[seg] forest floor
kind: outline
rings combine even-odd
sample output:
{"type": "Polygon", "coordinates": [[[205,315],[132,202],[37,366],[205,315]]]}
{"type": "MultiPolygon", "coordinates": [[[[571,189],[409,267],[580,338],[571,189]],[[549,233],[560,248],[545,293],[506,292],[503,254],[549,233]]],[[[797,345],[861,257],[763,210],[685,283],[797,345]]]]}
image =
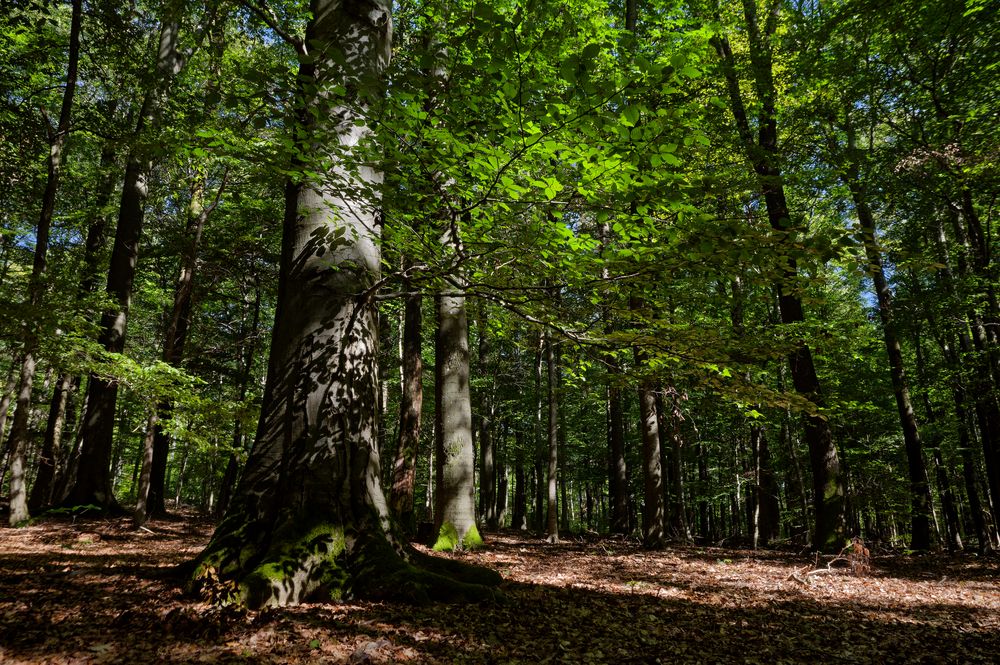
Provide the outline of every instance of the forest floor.
{"type": "Polygon", "coordinates": [[[125,520],[52,520],[17,529],[0,528],[0,663],[541,663],[821,663],[986,663],[1000,660],[1000,561],[972,556],[874,556],[870,571],[857,575],[840,568],[814,574],[816,559],[795,553],[690,547],[648,553],[629,540],[569,537],[556,546],[520,533],[488,534],[486,550],[453,556],[499,570],[505,579],[506,604],[413,606],[378,602],[319,604],[259,612],[224,611],[183,595],[170,570],[200,552],[213,526],[201,521],[153,521],[147,530],[136,530],[125,520]]]}

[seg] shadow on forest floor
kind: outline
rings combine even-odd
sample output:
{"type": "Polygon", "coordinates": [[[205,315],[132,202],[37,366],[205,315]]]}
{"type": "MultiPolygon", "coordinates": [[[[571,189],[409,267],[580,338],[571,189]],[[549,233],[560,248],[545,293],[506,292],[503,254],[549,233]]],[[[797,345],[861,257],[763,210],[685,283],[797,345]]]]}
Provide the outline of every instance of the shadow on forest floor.
{"type": "Polygon", "coordinates": [[[1000,579],[997,561],[964,557],[876,558],[870,575],[858,578],[841,571],[796,579],[789,576],[812,565],[813,558],[778,552],[686,547],[647,553],[626,540],[569,539],[555,546],[521,533],[489,534],[485,551],[449,556],[495,568],[503,574],[509,603],[496,606],[435,605],[418,607],[389,603],[353,602],[247,613],[218,610],[183,596],[168,571],[197,554],[213,528],[205,522],[154,521],[148,531],[131,529],[127,520],[45,521],[22,529],[0,529],[0,663],[145,663],[220,662],[243,663],[379,663],[402,662],[468,663],[843,662],[956,663],[995,662],[1000,649],[1000,579]]]}

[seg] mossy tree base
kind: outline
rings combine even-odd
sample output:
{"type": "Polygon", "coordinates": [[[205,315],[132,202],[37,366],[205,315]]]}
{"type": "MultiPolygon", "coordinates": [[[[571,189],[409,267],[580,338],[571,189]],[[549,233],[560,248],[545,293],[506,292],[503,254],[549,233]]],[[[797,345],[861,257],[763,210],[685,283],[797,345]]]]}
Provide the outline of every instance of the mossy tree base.
{"type": "Polygon", "coordinates": [[[460,536],[456,527],[451,522],[446,522],[441,525],[439,530],[437,539],[431,548],[435,551],[448,551],[471,550],[480,548],[484,546],[484,542],[475,524],[471,524],[464,534],[460,536]]]}
{"type": "Polygon", "coordinates": [[[311,524],[280,530],[273,535],[265,552],[261,555],[254,544],[260,542],[247,528],[233,528],[225,523],[218,530],[228,534],[214,539],[194,563],[189,587],[217,605],[235,603],[251,609],[299,604],[305,602],[333,602],[356,597],[391,600],[423,604],[434,601],[455,602],[501,601],[503,595],[496,587],[503,579],[492,570],[420,554],[413,550],[398,552],[383,532],[371,529],[359,530],[314,520],[311,524]]]}

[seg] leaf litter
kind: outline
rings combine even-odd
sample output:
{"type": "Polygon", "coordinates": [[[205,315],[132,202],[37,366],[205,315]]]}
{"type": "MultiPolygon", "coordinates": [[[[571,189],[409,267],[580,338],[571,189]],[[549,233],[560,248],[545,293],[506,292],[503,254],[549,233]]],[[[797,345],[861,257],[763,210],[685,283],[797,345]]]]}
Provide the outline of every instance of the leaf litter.
{"type": "Polygon", "coordinates": [[[485,550],[441,555],[493,568],[504,576],[505,604],[416,606],[385,602],[354,601],[250,612],[212,605],[184,595],[173,568],[198,554],[212,532],[212,523],[195,520],[158,520],[137,531],[125,519],[81,521],[47,520],[19,529],[0,529],[0,664],[189,663],[701,663],[724,662],[763,663],[989,663],[1000,653],[1000,561],[971,555],[873,556],[869,570],[831,569],[828,574],[805,576],[823,560],[788,552],[679,546],[656,552],[645,551],[628,539],[570,537],[555,545],[522,531],[488,534],[485,550]]]}

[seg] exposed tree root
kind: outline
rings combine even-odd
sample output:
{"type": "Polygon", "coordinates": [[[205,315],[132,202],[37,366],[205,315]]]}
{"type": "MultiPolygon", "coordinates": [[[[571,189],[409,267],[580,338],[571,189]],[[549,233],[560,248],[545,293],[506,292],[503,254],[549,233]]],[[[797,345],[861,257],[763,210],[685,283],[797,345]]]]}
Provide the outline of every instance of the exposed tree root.
{"type": "Polygon", "coordinates": [[[300,529],[293,533],[275,534],[262,556],[249,553],[247,543],[236,536],[246,530],[239,530],[211,544],[188,569],[189,589],[216,604],[240,604],[250,609],[298,604],[306,601],[333,602],[354,597],[393,600],[418,604],[434,602],[495,602],[503,600],[503,594],[496,587],[503,579],[494,571],[451,560],[428,556],[411,549],[401,556],[381,531],[360,533],[324,524],[314,524],[308,529],[300,529]]]}

